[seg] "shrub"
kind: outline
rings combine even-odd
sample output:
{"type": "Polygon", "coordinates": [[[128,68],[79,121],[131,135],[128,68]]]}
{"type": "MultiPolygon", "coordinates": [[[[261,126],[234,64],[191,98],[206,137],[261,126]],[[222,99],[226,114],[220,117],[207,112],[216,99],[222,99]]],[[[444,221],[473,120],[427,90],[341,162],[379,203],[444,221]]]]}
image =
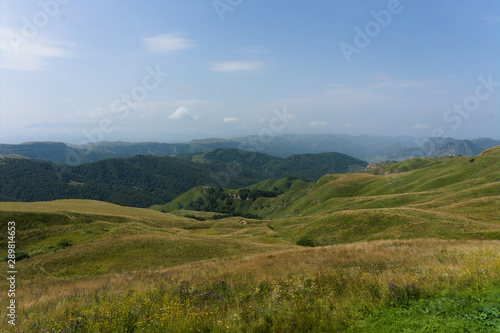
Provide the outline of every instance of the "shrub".
{"type": "Polygon", "coordinates": [[[26,258],[30,258],[30,255],[26,252],[22,251],[18,251],[17,253],[16,251],[15,260],[18,261],[19,261],[26,258]]]}
{"type": "Polygon", "coordinates": [[[301,237],[298,241],[297,239],[296,245],[301,246],[310,247],[314,247],[314,241],[311,237],[306,235],[306,236],[301,237]]]}
{"type": "Polygon", "coordinates": [[[63,248],[68,247],[72,245],[71,241],[65,238],[61,239],[57,242],[57,247],[59,248],[63,248]]]}
{"type": "MultiPolygon", "coordinates": [[[[30,256],[27,252],[21,251],[17,251],[15,254],[15,260],[16,262],[26,258],[30,258],[30,256]]],[[[0,262],[8,261],[9,260],[8,256],[7,256],[0,258],[0,262]]]]}
{"type": "Polygon", "coordinates": [[[189,218],[194,219],[199,221],[203,221],[207,220],[203,217],[198,216],[190,214],[184,216],[187,218],[189,218]]]}

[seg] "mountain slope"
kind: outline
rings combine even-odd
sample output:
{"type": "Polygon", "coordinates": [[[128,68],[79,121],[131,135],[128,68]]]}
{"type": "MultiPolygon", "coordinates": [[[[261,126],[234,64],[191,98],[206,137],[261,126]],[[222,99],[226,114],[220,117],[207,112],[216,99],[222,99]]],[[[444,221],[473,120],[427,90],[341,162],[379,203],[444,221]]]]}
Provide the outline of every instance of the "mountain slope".
{"type": "MultiPolygon", "coordinates": [[[[160,269],[213,258],[237,256],[245,256],[249,254],[291,248],[292,244],[280,238],[261,221],[250,221],[244,226],[249,232],[246,236],[239,235],[241,228],[237,218],[231,218],[208,225],[192,219],[165,214],[147,209],[124,207],[98,201],[82,200],[59,200],[48,202],[22,203],[1,203],[0,224],[5,227],[8,221],[16,221],[17,241],[17,250],[29,254],[30,258],[19,263],[23,268],[23,280],[32,277],[91,276],[112,273],[130,272],[153,268],[160,269]],[[213,232],[203,233],[199,230],[208,230],[213,232]]],[[[1,235],[0,246],[7,247],[7,234],[2,230],[1,235]]]]}
{"type": "MultiPolygon", "coordinates": [[[[202,205],[188,206],[189,209],[205,209],[215,207],[229,211],[235,210],[273,220],[271,227],[287,239],[294,241],[305,239],[311,244],[322,245],[379,239],[412,238],[423,236],[438,238],[481,239],[500,239],[500,146],[486,150],[475,158],[465,157],[419,158],[379,167],[379,173],[334,174],[323,176],[318,182],[306,184],[293,190],[285,190],[281,195],[253,197],[249,199],[239,190],[217,192],[217,205],[202,205]]],[[[184,202],[195,199],[194,192],[188,192],[184,202]]],[[[180,208],[173,205],[162,206],[170,211],[180,208]]]]}
{"type": "Polygon", "coordinates": [[[288,219],[276,222],[273,226],[285,236],[297,240],[303,237],[309,238],[318,245],[374,239],[410,238],[424,234],[428,237],[475,238],[500,239],[500,161],[500,146],[486,151],[472,159],[468,157],[457,157],[428,165],[417,162],[413,170],[408,170],[408,165],[412,165],[412,159],[389,167],[406,171],[385,175],[353,174],[325,176],[307,191],[294,194],[286,194],[273,200],[269,209],[259,212],[265,217],[288,217],[288,219]]]}
{"type": "MultiPolygon", "coordinates": [[[[281,179],[274,179],[270,178],[256,184],[240,189],[229,190],[220,188],[198,187],[184,193],[172,201],[162,205],[155,205],[150,208],[152,209],[164,212],[172,212],[181,209],[186,210],[205,211],[242,216],[252,216],[250,212],[251,209],[258,206],[268,198],[273,198],[290,191],[298,191],[310,188],[313,183],[300,178],[288,177],[281,179]]],[[[253,215],[253,217],[258,217],[258,215],[253,215]]]]}

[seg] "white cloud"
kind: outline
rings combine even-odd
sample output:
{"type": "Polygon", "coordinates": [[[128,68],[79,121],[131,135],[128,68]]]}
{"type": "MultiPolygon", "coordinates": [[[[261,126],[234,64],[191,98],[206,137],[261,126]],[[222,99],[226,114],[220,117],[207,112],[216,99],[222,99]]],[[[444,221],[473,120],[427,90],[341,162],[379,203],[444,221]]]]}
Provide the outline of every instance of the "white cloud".
{"type": "Polygon", "coordinates": [[[180,99],[176,100],[167,101],[153,102],[145,102],[137,103],[137,108],[146,110],[155,109],[160,109],[164,110],[165,109],[177,107],[181,105],[188,109],[194,107],[203,107],[212,106],[215,104],[213,101],[197,99],[180,99]]]}
{"type": "Polygon", "coordinates": [[[417,125],[413,125],[412,128],[417,129],[430,129],[431,127],[430,125],[426,124],[415,124],[417,125]]]}
{"type": "Polygon", "coordinates": [[[17,70],[42,70],[45,66],[45,59],[52,58],[69,57],[70,53],[67,49],[75,44],[39,38],[28,38],[24,37],[22,32],[16,29],[4,27],[0,27],[0,64],[2,68],[17,70]]]}
{"type": "Polygon", "coordinates": [[[370,78],[371,80],[377,82],[366,87],[366,88],[371,89],[375,89],[386,88],[390,89],[399,88],[422,88],[427,87],[433,83],[429,81],[407,80],[403,79],[396,79],[384,73],[377,73],[376,75],[370,78]]]}
{"type": "Polygon", "coordinates": [[[143,38],[143,42],[147,50],[152,53],[168,53],[193,47],[194,45],[192,41],[188,39],[181,37],[181,34],[175,33],[168,34],[164,34],[151,37],[143,38]]]}
{"type": "Polygon", "coordinates": [[[223,62],[218,62],[213,64],[209,69],[216,71],[228,72],[241,71],[252,71],[260,69],[266,66],[264,63],[255,61],[227,61],[223,62]]]}
{"type": "Polygon", "coordinates": [[[198,120],[200,118],[197,116],[192,115],[188,109],[186,107],[182,106],[178,108],[178,109],[168,116],[168,119],[178,120],[185,117],[188,117],[194,120],[198,120]]]}
{"type": "Polygon", "coordinates": [[[314,121],[309,123],[309,126],[314,127],[323,127],[327,125],[329,123],[326,121],[314,121]]]}
{"type": "Polygon", "coordinates": [[[92,120],[98,118],[103,117],[108,113],[108,109],[103,107],[96,107],[91,109],[83,110],[77,110],[73,112],[71,112],[67,114],[62,117],[63,119],[72,120],[92,120]]]}
{"type": "Polygon", "coordinates": [[[239,118],[233,117],[226,117],[228,118],[223,118],[223,123],[235,122],[239,120],[239,118]]]}
{"type": "Polygon", "coordinates": [[[190,115],[190,113],[187,108],[184,107],[184,106],[180,106],[175,112],[168,116],[169,119],[172,119],[177,120],[190,115]]]}
{"type": "Polygon", "coordinates": [[[352,123],[348,122],[349,123],[345,123],[344,126],[345,127],[351,127],[354,125],[352,123]]]}

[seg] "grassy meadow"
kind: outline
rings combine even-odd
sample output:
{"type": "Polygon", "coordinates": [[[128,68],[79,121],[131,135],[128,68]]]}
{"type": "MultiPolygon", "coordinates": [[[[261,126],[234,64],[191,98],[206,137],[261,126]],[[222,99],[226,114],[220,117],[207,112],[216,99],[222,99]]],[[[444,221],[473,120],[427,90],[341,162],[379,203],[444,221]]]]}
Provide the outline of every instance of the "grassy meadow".
{"type": "MultiPolygon", "coordinates": [[[[210,212],[176,210],[174,206],[155,206],[151,209],[130,208],[91,200],[65,200],[29,203],[11,202],[0,203],[1,236],[0,247],[7,250],[6,222],[16,220],[16,250],[28,256],[16,262],[16,277],[17,326],[6,325],[7,279],[1,278],[1,332],[499,332],[500,325],[500,150],[497,146],[474,158],[460,157],[410,160],[379,167],[365,173],[326,175],[317,182],[270,180],[254,185],[255,189],[265,190],[276,187],[284,192],[281,196],[239,203],[241,208],[263,219],[250,219],[236,216],[218,219],[210,212]],[[167,207],[171,213],[161,213],[167,207]]],[[[0,270],[7,273],[7,262],[1,261],[0,270]]],[[[191,198],[196,194],[187,192],[183,198],[191,198]]]]}
{"type": "MultiPolygon", "coordinates": [[[[407,329],[413,332],[494,332],[500,323],[500,285],[499,241],[475,241],[420,239],[416,240],[377,241],[312,248],[301,248],[235,258],[224,258],[195,262],[160,270],[147,270],[109,274],[84,278],[38,278],[20,281],[18,297],[20,305],[18,331],[33,332],[309,332],[347,331],[352,332],[401,332],[407,329]]],[[[19,262],[22,271],[28,260],[19,262]]]]}

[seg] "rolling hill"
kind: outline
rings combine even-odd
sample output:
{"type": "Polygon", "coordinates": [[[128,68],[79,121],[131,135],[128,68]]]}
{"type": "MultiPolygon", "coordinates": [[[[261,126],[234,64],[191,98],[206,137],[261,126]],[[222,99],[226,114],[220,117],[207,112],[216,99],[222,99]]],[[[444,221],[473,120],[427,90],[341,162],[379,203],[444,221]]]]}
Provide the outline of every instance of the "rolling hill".
{"type": "MultiPolygon", "coordinates": [[[[29,266],[23,266],[23,278],[33,277],[41,274],[54,277],[63,276],[88,276],[129,271],[137,271],[154,267],[159,269],[196,261],[224,256],[233,256],[291,248],[292,244],[280,238],[261,221],[247,221],[244,232],[238,218],[231,218],[216,222],[209,225],[192,219],[165,214],[151,210],[119,206],[104,202],[85,200],[60,200],[48,202],[22,203],[1,203],[0,219],[2,226],[9,221],[16,221],[18,250],[30,254],[29,266]],[[226,235],[214,239],[211,235],[226,235]],[[93,258],[90,263],[84,258],[93,258]]],[[[0,246],[7,247],[7,235],[2,231],[3,237],[0,246]]]]}
{"type": "MultiPolygon", "coordinates": [[[[15,330],[28,332],[61,331],[97,332],[106,331],[184,332],[189,331],[225,332],[376,332],[412,330],[454,332],[494,331],[499,325],[500,231],[500,147],[494,147],[474,157],[421,158],[377,166],[364,173],[324,175],[315,183],[292,177],[268,179],[244,188],[223,190],[244,212],[261,214],[262,220],[235,216],[218,219],[213,212],[175,210],[170,214],[148,209],[127,207],[91,200],[62,200],[39,202],[0,202],[0,247],[7,248],[7,222],[16,221],[16,270],[16,309],[19,315],[15,330]],[[273,191],[277,196],[250,196],[273,191]]],[[[165,162],[153,157],[137,157],[133,166],[165,162]]],[[[122,171],[112,161],[102,161],[113,179],[122,171]]],[[[181,166],[211,164],[198,155],[199,163],[179,160],[181,166]]],[[[38,173],[51,172],[50,165],[41,164],[38,173]]],[[[8,272],[6,258],[1,258],[0,269],[8,272]]],[[[7,290],[9,281],[1,279],[0,288],[7,290]]],[[[105,179],[108,174],[96,172],[92,177],[105,179]]],[[[0,314],[7,316],[7,305],[4,301],[0,314]]]]}
{"type": "MultiPolygon", "coordinates": [[[[230,198],[218,195],[217,201],[219,209],[230,203],[238,211],[244,214],[253,214],[273,221],[270,225],[285,238],[294,241],[307,238],[313,245],[324,245],[378,239],[413,238],[424,234],[435,238],[486,239],[500,239],[499,225],[500,221],[500,146],[487,150],[474,158],[465,157],[417,158],[369,170],[365,173],[325,175],[315,183],[306,183],[293,190],[286,190],[279,196],[248,199],[235,197],[239,192],[235,190],[224,191],[230,198]]],[[[152,208],[174,212],[180,207],[194,208],[188,203],[195,201],[199,189],[187,193],[168,204],[152,208]]],[[[266,187],[260,187],[266,190],[273,188],[273,181],[266,187]]],[[[208,210],[202,206],[195,206],[199,210],[208,210]]]]}

